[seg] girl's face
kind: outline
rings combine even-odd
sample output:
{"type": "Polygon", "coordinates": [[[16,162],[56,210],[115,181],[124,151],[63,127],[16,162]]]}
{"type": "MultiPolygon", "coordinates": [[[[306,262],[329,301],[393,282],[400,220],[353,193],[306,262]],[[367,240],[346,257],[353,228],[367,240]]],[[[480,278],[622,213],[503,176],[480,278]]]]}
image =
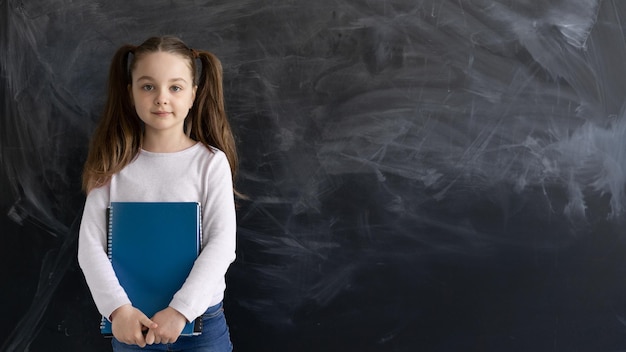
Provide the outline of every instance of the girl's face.
{"type": "Polygon", "coordinates": [[[131,74],[132,81],[130,89],[131,99],[140,118],[145,124],[146,133],[173,131],[182,133],[185,119],[194,102],[197,87],[194,84],[190,66],[187,60],[181,56],[165,52],[156,52],[143,55],[138,59],[131,74]]]}

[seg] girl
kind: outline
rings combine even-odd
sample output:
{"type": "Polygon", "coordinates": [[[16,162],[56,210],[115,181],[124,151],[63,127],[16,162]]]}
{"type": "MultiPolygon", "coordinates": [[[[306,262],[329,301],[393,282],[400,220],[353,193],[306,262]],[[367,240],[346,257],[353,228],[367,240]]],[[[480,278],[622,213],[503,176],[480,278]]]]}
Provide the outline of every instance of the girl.
{"type": "Polygon", "coordinates": [[[193,50],[176,37],[153,37],[138,46],[124,45],[115,54],[109,71],[108,94],[104,114],[94,134],[84,169],[83,186],[87,196],[79,234],[78,260],[98,310],[112,322],[114,351],[129,351],[150,348],[160,350],[231,351],[232,347],[222,307],[225,287],[225,273],[235,258],[235,243],[236,223],[233,182],[237,166],[234,138],[225,114],[221,62],[210,52],[193,50]],[[117,279],[106,252],[106,209],[112,201],[157,202],[201,202],[203,215],[203,249],[184,284],[165,308],[150,318],[134,307],[117,279]],[[203,315],[203,333],[198,336],[180,336],[183,325],[203,315]],[[202,66],[197,70],[197,60],[202,66]]]}

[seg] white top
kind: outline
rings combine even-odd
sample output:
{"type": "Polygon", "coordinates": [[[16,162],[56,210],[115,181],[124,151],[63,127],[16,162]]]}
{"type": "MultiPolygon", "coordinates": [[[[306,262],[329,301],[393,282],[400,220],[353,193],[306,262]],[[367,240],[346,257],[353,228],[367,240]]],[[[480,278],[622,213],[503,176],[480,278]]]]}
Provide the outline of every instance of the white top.
{"type": "Polygon", "coordinates": [[[236,234],[236,219],[231,171],[227,158],[223,152],[214,148],[210,151],[200,142],[180,152],[168,153],[154,153],[141,150],[135,160],[113,177],[108,185],[93,190],[87,195],[79,235],[78,260],[99,312],[108,319],[113,311],[124,304],[132,304],[117,279],[107,255],[106,246],[107,238],[106,209],[111,202],[200,202],[202,206],[203,228],[203,248],[182,288],[175,295],[169,306],[180,312],[190,321],[201,315],[209,307],[222,301],[224,296],[226,271],[235,258],[236,234]]]}

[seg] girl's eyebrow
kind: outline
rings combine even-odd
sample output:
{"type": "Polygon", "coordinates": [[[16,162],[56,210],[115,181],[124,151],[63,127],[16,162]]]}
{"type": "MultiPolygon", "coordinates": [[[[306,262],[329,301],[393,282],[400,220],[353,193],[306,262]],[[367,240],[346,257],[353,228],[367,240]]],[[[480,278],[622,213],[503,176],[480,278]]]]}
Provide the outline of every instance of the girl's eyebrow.
{"type": "MultiPolygon", "coordinates": [[[[155,79],[149,76],[142,76],[137,79],[138,82],[144,80],[150,81],[154,81],[155,79]]],[[[187,83],[188,82],[184,79],[179,77],[180,78],[173,78],[168,81],[171,82],[176,82],[181,81],[185,83],[187,83]]]]}

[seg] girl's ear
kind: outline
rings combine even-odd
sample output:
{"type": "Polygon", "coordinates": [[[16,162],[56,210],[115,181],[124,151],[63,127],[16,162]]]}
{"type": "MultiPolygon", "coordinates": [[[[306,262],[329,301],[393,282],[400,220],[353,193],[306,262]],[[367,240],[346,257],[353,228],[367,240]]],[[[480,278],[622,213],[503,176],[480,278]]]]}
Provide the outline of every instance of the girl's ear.
{"type": "Polygon", "coordinates": [[[196,85],[194,85],[192,91],[192,95],[190,105],[190,109],[192,108],[195,101],[197,89],[199,87],[196,85]]]}

